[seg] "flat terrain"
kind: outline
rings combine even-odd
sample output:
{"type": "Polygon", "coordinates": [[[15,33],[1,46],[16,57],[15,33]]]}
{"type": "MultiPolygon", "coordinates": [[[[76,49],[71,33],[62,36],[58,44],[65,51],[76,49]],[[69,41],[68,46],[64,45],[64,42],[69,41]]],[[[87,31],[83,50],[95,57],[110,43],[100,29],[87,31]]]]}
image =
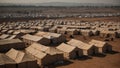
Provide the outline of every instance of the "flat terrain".
{"type": "Polygon", "coordinates": [[[120,16],[116,17],[104,17],[92,18],[64,18],[66,19],[70,20],[68,19],[72,20],[74,19],[74,20],[87,21],[91,22],[94,21],[120,21],[120,16]]]}
{"type": "MultiPolygon", "coordinates": [[[[114,41],[106,41],[109,43],[113,46],[113,52],[105,54],[105,55],[91,56],[78,59],[74,60],[70,60],[68,63],[67,61],[65,65],[51,66],[49,67],[52,68],[120,68],[120,39],[114,39],[114,41]]],[[[87,37],[83,38],[85,37],[78,35],[73,37],[75,38],[73,39],[77,39],[80,40],[84,42],[88,42],[92,39],[95,39],[103,41],[104,39],[100,37],[87,37]]],[[[68,39],[68,40],[72,39],[68,37],[68,35],[66,36],[68,39]]]]}
{"type": "MultiPolygon", "coordinates": [[[[92,56],[82,57],[78,59],[73,60],[69,60],[67,61],[62,65],[51,65],[47,67],[50,68],[120,68],[120,38],[118,39],[114,39],[114,41],[106,41],[109,43],[113,46],[113,52],[105,54],[98,55],[96,56],[92,56]]],[[[49,13],[52,14],[72,14],[76,13],[74,14],[90,13],[116,13],[120,12],[120,9],[116,8],[115,9],[107,8],[109,9],[103,8],[92,8],[94,9],[89,8],[85,9],[87,8],[79,8],[81,9],[75,8],[43,8],[45,7],[41,8],[37,7],[36,8],[32,7],[25,7],[27,8],[23,7],[19,8],[13,7],[15,8],[11,7],[13,8],[8,7],[6,8],[2,7],[0,11],[1,12],[0,14],[7,13],[10,11],[12,11],[9,13],[14,13],[18,11],[19,11],[19,13],[23,14],[23,12],[30,13],[34,13],[32,14],[36,13],[49,14],[49,13]]],[[[90,22],[95,21],[109,21],[120,22],[120,16],[116,17],[106,17],[86,18],[64,18],[65,20],[69,19],[70,20],[75,20],[86,21],[90,22]]],[[[105,38],[97,37],[98,36],[90,37],[84,37],[79,35],[75,35],[74,38],[75,39],[77,39],[87,43],[91,40],[94,39],[103,41],[104,39],[105,38]]],[[[27,18],[17,18],[19,19],[15,18],[15,19],[6,18],[4,19],[0,19],[0,23],[8,21],[23,21],[34,20],[38,20],[42,18],[33,18],[35,19],[27,18]]],[[[66,35],[68,42],[71,39],[73,39],[68,36],[69,35],[66,35]]]]}

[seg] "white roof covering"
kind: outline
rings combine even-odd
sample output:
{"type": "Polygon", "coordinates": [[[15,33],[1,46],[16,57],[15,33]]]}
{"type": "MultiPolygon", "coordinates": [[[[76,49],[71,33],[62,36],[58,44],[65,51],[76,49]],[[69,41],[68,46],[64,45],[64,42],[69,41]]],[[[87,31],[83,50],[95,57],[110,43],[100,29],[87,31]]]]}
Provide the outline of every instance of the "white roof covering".
{"type": "Polygon", "coordinates": [[[72,46],[78,47],[78,48],[87,50],[93,46],[93,45],[88,44],[83,42],[79,40],[73,39],[72,39],[68,42],[66,43],[72,46]]]}
{"type": "Polygon", "coordinates": [[[34,60],[33,57],[32,57],[21,51],[15,50],[16,49],[13,49],[9,50],[6,54],[9,58],[13,59],[16,63],[19,63],[29,61],[33,61],[34,60]]]}
{"type": "Polygon", "coordinates": [[[50,47],[45,46],[41,44],[35,43],[34,43],[31,45],[30,46],[40,51],[45,51],[50,47]]]}
{"type": "Polygon", "coordinates": [[[75,49],[77,47],[74,47],[64,43],[63,43],[58,46],[56,48],[64,52],[68,52],[69,53],[75,49]]]}
{"type": "Polygon", "coordinates": [[[89,43],[90,44],[92,44],[98,47],[102,47],[107,43],[102,41],[92,39],[89,43]]]}
{"type": "Polygon", "coordinates": [[[39,49],[34,48],[31,46],[30,46],[26,48],[26,51],[32,55],[40,59],[44,58],[47,54],[42,52],[43,51],[37,50],[39,49]]]}
{"type": "Polygon", "coordinates": [[[21,37],[24,39],[26,39],[34,41],[38,41],[42,39],[44,37],[41,37],[33,35],[31,35],[27,34],[21,37]]]}

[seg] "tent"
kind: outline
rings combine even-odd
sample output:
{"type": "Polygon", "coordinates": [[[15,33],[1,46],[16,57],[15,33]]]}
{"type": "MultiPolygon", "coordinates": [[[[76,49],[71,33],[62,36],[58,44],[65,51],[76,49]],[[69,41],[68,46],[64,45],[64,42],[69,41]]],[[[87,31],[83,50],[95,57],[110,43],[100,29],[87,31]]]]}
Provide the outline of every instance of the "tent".
{"type": "Polygon", "coordinates": [[[61,34],[54,33],[46,32],[39,32],[34,35],[42,37],[49,39],[50,39],[51,43],[54,44],[65,42],[66,40],[65,36],[64,36],[61,34]]]}
{"type": "MultiPolygon", "coordinates": [[[[47,65],[47,64],[51,64],[57,62],[57,61],[62,61],[63,60],[63,55],[61,51],[55,48],[48,47],[37,43],[34,43],[27,48],[26,48],[26,52],[32,55],[35,57],[38,58],[39,61],[42,61],[39,63],[40,65],[47,65]],[[43,55],[45,55],[45,56],[43,56],[42,58],[39,58],[39,56],[37,56],[38,53],[45,53],[45,54],[43,54],[43,55]],[[46,59],[46,56],[48,57],[47,60],[49,60],[49,61],[44,61],[44,62],[42,60],[45,60],[46,59]],[[46,54],[46,55],[45,54],[46,54]],[[43,62],[43,63],[42,63],[43,62]]],[[[42,54],[40,54],[41,56],[42,54]]]]}
{"type": "Polygon", "coordinates": [[[0,52],[6,52],[12,48],[20,50],[25,48],[25,46],[24,42],[20,41],[22,40],[16,39],[13,39],[9,40],[0,40],[0,52]]]}
{"type": "Polygon", "coordinates": [[[50,40],[46,38],[33,35],[25,34],[27,35],[22,36],[24,42],[28,44],[29,45],[36,42],[36,43],[40,43],[41,44],[46,45],[50,44],[50,40]]]}
{"type": "Polygon", "coordinates": [[[90,44],[91,44],[97,47],[99,51],[99,53],[103,53],[112,51],[112,46],[109,44],[105,42],[97,40],[92,39],[89,43],[90,44]]]}
{"type": "Polygon", "coordinates": [[[58,49],[53,47],[49,47],[48,49],[44,51],[46,53],[52,56],[51,59],[52,62],[53,60],[53,63],[60,62],[58,61],[63,61],[64,59],[63,52],[58,49]]]}
{"type": "Polygon", "coordinates": [[[41,66],[47,65],[52,63],[51,57],[53,56],[48,55],[48,54],[38,50],[30,46],[26,48],[26,52],[32,56],[37,60],[37,64],[39,64],[41,66]]]}
{"type": "Polygon", "coordinates": [[[16,62],[4,54],[0,54],[0,68],[16,68],[16,62]]]}
{"type": "Polygon", "coordinates": [[[81,54],[86,55],[92,55],[97,53],[97,49],[94,45],[90,45],[79,40],[73,39],[72,39],[66,43],[72,46],[74,46],[80,49],[80,51],[81,49],[83,53],[81,54]]]}
{"type": "Polygon", "coordinates": [[[62,51],[64,55],[65,58],[69,59],[73,59],[77,57],[78,53],[78,49],[77,48],[64,43],[61,43],[60,45],[56,47],[58,49],[62,51]]]}
{"type": "Polygon", "coordinates": [[[17,64],[16,65],[17,68],[37,68],[37,63],[35,59],[31,56],[21,51],[15,50],[16,49],[13,49],[9,50],[6,54],[9,58],[13,59],[17,64]]]}

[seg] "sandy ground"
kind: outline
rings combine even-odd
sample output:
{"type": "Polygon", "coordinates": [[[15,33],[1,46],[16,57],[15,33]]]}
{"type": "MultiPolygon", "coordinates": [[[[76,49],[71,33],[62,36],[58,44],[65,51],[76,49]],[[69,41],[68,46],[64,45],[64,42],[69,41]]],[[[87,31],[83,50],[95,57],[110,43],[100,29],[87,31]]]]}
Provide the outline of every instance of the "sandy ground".
{"type": "MultiPolygon", "coordinates": [[[[94,56],[85,57],[80,59],[73,60],[69,60],[69,63],[68,61],[63,65],[53,65],[55,66],[52,65],[47,68],[120,68],[120,39],[114,39],[114,41],[108,41],[108,43],[110,43],[113,47],[113,52],[112,53],[108,53],[104,55],[94,56]]],[[[89,42],[91,39],[104,40],[103,38],[99,37],[86,37],[86,40],[84,40],[83,36],[77,35],[78,36],[74,36],[74,39],[82,40],[84,42],[89,42]]],[[[68,35],[66,35],[68,40],[72,39],[71,38],[70,39],[68,35]]]]}
{"type": "Polygon", "coordinates": [[[120,21],[120,16],[116,17],[102,17],[90,18],[64,18],[70,20],[74,20],[87,21],[91,22],[98,21],[107,21],[105,22],[110,21],[116,21],[116,22],[120,21]]]}

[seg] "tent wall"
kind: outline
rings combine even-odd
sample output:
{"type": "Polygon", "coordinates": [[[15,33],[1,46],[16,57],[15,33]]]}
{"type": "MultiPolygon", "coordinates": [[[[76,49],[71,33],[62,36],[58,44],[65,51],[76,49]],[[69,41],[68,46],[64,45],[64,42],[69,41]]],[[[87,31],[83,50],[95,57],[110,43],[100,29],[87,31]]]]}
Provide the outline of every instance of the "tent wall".
{"type": "Polygon", "coordinates": [[[25,44],[23,43],[13,43],[15,44],[10,44],[0,45],[0,52],[2,52],[3,53],[8,51],[12,48],[19,50],[21,50],[25,48],[25,44]]]}
{"type": "Polygon", "coordinates": [[[103,48],[103,51],[104,53],[112,51],[112,46],[107,44],[105,44],[103,48]]]}
{"type": "Polygon", "coordinates": [[[21,62],[23,63],[19,63],[15,66],[18,68],[27,68],[26,62],[21,62]]]}
{"type": "Polygon", "coordinates": [[[69,55],[70,60],[71,59],[75,59],[77,56],[76,55],[76,51],[72,51],[69,55]]]}
{"type": "Polygon", "coordinates": [[[0,68],[5,68],[5,65],[0,65],[0,68]]]}
{"type": "Polygon", "coordinates": [[[7,64],[6,63],[5,68],[16,68],[16,64],[7,64]]]}
{"type": "Polygon", "coordinates": [[[38,68],[37,61],[29,61],[25,64],[27,64],[27,68],[38,68]]]}

